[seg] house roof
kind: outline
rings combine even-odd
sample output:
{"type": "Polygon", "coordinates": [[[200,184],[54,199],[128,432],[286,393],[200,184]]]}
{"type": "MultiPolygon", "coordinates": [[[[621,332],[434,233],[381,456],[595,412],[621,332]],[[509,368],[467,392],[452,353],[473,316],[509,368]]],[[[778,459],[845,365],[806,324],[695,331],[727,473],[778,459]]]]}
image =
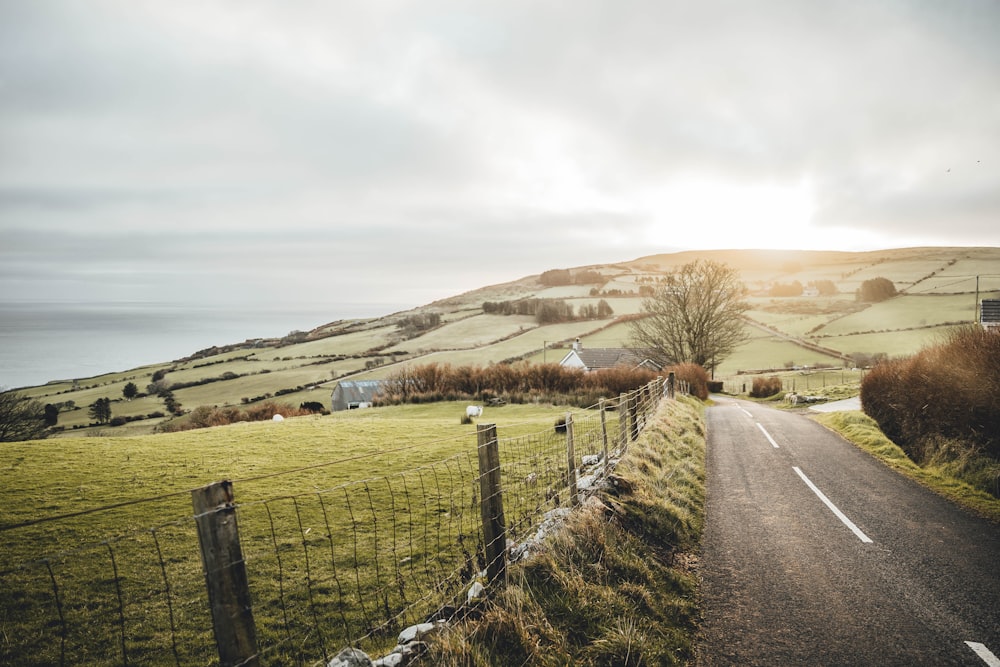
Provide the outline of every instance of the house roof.
{"type": "Polygon", "coordinates": [[[641,365],[654,366],[658,369],[660,366],[647,357],[642,355],[641,351],[627,348],[581,348],[570,351],[560,364],[564,364],[572,355],[576,356],[587,370],[610,368],[621,366],[637,367],[641,365]]]}
{"type": "Polygon", "coordinates": [[[354,381],[342,381],[337,384],[333,391],[333,396],[335,400],[339,398],[345,403],[368,402],[382,389],[382,381],[374,380],[356,380],[354,381]]]}

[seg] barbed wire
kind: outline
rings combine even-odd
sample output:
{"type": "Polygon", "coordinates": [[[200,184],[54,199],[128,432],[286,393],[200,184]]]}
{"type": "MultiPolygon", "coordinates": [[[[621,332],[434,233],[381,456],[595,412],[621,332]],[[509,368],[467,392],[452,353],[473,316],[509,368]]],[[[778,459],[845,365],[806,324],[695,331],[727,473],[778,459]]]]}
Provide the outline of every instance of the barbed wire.
{"type": "MultiPolygon", "coordinates": [[[[434,440],[435,447],[453,440],[462,451],[397,471],[329,484],[295,475],[360,460],[422,451],[429,443],[407,444],[289,470],[242,478],[230,484],[239,488],[280,477],[288,481],[284,492],[231,503],[250,589],[258,654],[273,663],[320,664],[348,644],[376,650],[392,647],[401,628],[430,619],[448,619],[464,613],[467,588],[490,568],[481,515],[481,469],[467,438],[434,440]]],[[[196,524],[214,511],[194,513],[87,542],[92,526],[80,531],[71,520],[144,503],[179,500],[197,490],[170,493],[6,526],[6,532],[62,522],[56,544],[72,544],[51,555],[38,554],[0,568],[0,626],[4,627],[0,662],[21,665],[65,665],[97,659],[108,664],[148,663],[205,664],[217,660],[206,578],[218,575],[203,560],[196,524]]],[[[530,431],[496,439],[508,545],[525,545],[535,538],[551,510],[570,508],[584,456],[599,475],[610,456],[620,456],[651,415],[663,393],[659,383],[583,409],[567,410],[565,419],[572,423],[574,455],[569,461],[565,425],[539,419],[503,428],[530,431]]]]}

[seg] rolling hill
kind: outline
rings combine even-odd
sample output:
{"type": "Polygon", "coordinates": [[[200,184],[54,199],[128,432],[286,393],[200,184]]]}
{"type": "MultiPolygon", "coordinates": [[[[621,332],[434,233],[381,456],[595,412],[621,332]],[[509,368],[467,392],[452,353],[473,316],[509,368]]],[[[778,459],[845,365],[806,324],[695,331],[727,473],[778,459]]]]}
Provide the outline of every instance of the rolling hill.
{"type": "Polygon", "coordinates": [[[63,403],[59,426],[78,435],[90,422],[87,407],[99,398],[111,398],[113,416],[134,420],[114,430],[121,435],[149,432],[166,418],[163,400],[153,395],[124,401],[121,390],[131,381],[143,392],[159,371],[183,408],[251,404],[271,397],[296,405],[310,400],[326,404],[337,380],[382,378],[403,364],[443,363],[481,365],[524,359],[533,362],[559,362],[574,338],[591,347],[627,346],[627,317],[642,312],[642,290],[680,265],[702,258],[722,262],[738,270],[750,292],[749,341],[720,366],[716,377],[734,376],[743,371],[823,364],[842,365],[874,355],[902,356],[915,352],[953,326],[975,321],[977,298],[1000,298],[1000,248],[934,247],[857,252],[732,250],[728,251],[692,251],[648,256],[621,263],[584,266],[558,272],[561,280],[552,280],[552,271],[464,293],[414,309],[377,318],[336,321],[280,339],[260,339],[199,351],[185,358],[123,372],[24,389],[24,393],[45,403],[63,403]],[[559,299],[574,307],[576,313],[603,300],[614,310],[610,317],[542,325],[531,315],[486,314],[482,305],[522,299],[559,299]],[[854,295],[863,282],[878,276],[892,281],[899,293],[895,298],[875,304],[858,303],[854,295]],[[777,296],[781,287],[799,284],[805,295],[777,296]],[[824,286],[822,295],[809,287],[824,286]]]}

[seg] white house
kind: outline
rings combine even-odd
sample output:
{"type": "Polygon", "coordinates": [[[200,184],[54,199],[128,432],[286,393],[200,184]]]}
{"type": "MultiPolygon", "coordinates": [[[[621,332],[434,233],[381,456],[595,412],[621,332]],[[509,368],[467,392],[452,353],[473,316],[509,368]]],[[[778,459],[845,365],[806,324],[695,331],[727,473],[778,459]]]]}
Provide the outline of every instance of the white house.
{"type": "Polygon", "coordinates": [[[560,362],[561,367],[578,368],[588,371],[624,366],[631,368],[641,367],[656,371],[662,370],[662,366],[639,350],[624,348],[584,348],[578,337],[571,350],[560,362]]]}

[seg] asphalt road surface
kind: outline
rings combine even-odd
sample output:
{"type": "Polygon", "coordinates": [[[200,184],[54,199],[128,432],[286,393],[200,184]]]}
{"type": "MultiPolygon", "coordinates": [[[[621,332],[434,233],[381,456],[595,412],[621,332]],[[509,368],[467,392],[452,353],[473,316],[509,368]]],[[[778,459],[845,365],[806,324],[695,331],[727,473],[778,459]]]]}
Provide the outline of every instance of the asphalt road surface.
{"type": "Polygon", "coordinates": [[[1000,527],[974,517],[893,471],[804,415],[730,399],[722,399],[707,411],[708,440],[706,521],[701,565],[704,618],[698,652],[698,665],[959,665],[1000,667],[1000,527]]]}

